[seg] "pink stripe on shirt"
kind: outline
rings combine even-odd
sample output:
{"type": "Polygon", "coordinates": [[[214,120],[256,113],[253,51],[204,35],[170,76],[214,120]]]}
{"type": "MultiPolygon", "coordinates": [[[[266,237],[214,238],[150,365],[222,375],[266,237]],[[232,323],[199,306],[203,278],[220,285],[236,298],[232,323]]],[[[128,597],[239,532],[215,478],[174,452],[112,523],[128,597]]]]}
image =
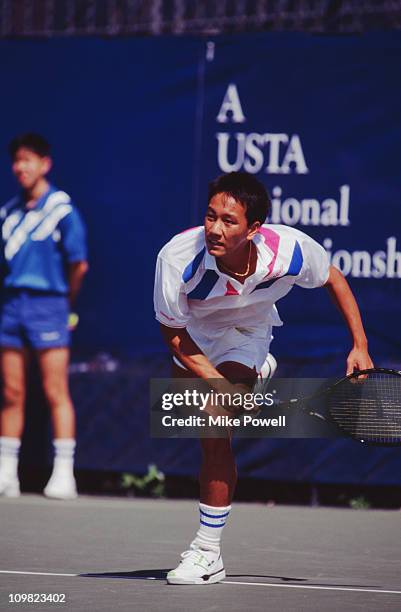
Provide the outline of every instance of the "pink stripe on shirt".
{"type": "Polygon", "coordinates": [[[277,258],[280,240],[280,235],[268,228],[261,226],[258,231],[263,237],[265,243],[273,253],[273,257],[268,267],[268,274],[265,276],[269,276],[272,272],[277,258]]]}

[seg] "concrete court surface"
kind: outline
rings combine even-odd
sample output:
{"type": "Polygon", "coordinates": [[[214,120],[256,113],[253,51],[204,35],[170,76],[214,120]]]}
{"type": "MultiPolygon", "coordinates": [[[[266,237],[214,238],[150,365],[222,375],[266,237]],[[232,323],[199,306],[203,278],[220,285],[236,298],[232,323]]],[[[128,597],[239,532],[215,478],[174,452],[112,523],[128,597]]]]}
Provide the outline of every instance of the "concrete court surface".
{"type": "Polygon", "coordinates": [[[24,495],[17,499],[0,499],[0,609],[95,611],[99,612],[130,611],[250,611],[372,611],[401,611],[401,512],[277,506],[271,507],[260,504],[235,504],[224,533],[223,552],[227,576],[224,583],[206,586],[167,586],[164,577],[167,570],[177,565],[180,552],[186,548],[197,527],[197,504],[193,501],[179,501],[84,497],[72,502],[52,501],[36,495],[24,495]],[[18,593],[65,594],[65,603],[10,603],[10,595],[18,593]]]}

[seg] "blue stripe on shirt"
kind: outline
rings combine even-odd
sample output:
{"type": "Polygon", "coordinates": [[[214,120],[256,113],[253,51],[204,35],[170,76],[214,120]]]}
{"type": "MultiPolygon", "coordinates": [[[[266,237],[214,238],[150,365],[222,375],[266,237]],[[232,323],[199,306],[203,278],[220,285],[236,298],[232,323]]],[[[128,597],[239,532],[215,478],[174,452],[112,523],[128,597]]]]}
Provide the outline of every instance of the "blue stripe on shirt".
{"type": "Polygon", "coordinates": [[[288,275],[296,276],[300,273],[303,263],[303,257],[301,248],[297,240],[295,244],[289,268],[287,272],[288,275]]]}
{"type": "Polygon", "coordinates": [[[186,267],[182,275],[183,282],[187,282],[193,278],[200,265],[206,250],[205,246],[186,267]]]}
{"type": "Polygon", "coordinates": [[[291,259],[290,264],[287,272],[281,276],[263,282],[259,284],[254,288],[252,292],[257,290],[271,287],[276,281],[288,275],[293,276],[297,276],[300,272],[302,268],[303,262],[303,256],[301,248],[298,242],[296,240],[291,259]]]}
{"type": "Polygon", "coordinates": [[[205,299],[209,294],[219,279],[218,274],[213,270],[207,270],[199,283],[187,296],[190,299],[197,299],[201,300],[205,299]]]}

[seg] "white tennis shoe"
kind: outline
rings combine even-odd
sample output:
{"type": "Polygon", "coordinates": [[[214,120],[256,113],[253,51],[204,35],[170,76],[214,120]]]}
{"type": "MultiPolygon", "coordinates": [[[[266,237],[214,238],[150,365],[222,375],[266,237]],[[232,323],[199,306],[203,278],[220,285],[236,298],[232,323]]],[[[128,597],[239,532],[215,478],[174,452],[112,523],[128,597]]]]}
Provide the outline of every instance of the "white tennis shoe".
{"type": "Polygon", "coordinates": [[[51,477],[45,488],[43,492],[46,497],[54,499],[68,500],[72,500],[78,497],[76,485],[76,482],[73,476],[68,477],[64,476],[63,478],[57,475],[51,477]]]}
{"type": "Polygon", "coordinates": [[[0,496],[11,498],[15,498],[20,496],[20,484],[18,478],[12,477],[8,477],[5,475],[0,475],[0,496]]]}
{"type": "Polygon", "coordinates": [[[182,553],[181,555],[182,559],[178,567],[170,571],[167,575],[167,583],[178,585],[203,585],[216,583],[222,581],[226,576],[222,559],[220,552],[216,552],[197,548],[193,548],[182,553]]]}
{"type": "Polygon", "coordinates": [[[277,367],[277,362],[273,355],[269,353],[266,358],[263,364],[255,382],[253,389],[253,394],[264,394],[268,387],[271,379],[274,375],[276,371],[277,367]]]}
{"type": "Polygon", "coordinates": [[[274,356],[270,353],[269,353],[266,358],[266,359],[261,368],[261,370],[259,374],[259,378],[266,380],[272,378],[274,375],[276,371],[277,367],[277,362],[274,356]]]}

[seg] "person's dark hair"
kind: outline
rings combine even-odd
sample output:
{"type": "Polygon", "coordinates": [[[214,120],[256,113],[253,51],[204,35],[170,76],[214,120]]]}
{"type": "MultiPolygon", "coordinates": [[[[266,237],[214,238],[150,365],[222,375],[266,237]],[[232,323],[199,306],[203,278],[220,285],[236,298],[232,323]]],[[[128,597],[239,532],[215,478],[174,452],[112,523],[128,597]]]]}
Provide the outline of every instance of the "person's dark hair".
{"type": "Polygon", "coordinates": [[[246,208],[245,213],[249,227],[258,220],[262,225],[271,211],[271,204],[269,196],[264,185],[253,176],[245,172],[232,172],[230,173],[221,175],[214,180],[209,184],[208,197],[208,203],[217,193],[225,193],[229,195],[246,208]]]}
{"type": "Polygon", "coordinates": [[[41,157],[45,157],[50,156],[51,150],[50,145],[44,137],[36,133],[24,133],[13,138],[10,142],[8,147],[9,153],[12,159],[14,159],[17,152],[20,148],[25,148],[35,153],[41,157]]]}

